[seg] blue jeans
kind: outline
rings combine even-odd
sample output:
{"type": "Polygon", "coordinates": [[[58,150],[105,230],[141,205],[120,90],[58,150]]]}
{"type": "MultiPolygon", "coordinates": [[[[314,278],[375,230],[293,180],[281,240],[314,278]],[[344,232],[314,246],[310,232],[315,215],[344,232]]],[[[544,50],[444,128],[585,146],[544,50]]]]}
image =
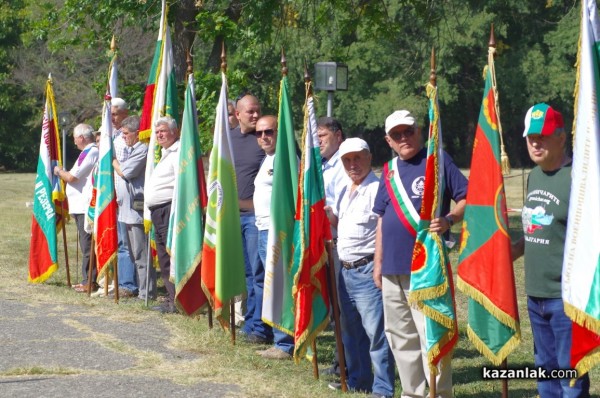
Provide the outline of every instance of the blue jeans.
{"type": "Polygon", "coordinates": [[[118,267],[118,279],[119,287],[129,290],[133,293],[137,294],[138,290],[135,264],[130,255],[128,235],[127,232],[127,225],[123,222],[118,222],[118,251],[117,255],[118,267]]]}
{"type": "MultiPolygon", "coordinates": [[[[562,298],[540,298],[528,296],[528,309],[534,341],[534,351],[535,365],[545,369],[549,372],[555,369],[571,369],[570,359],[572,322],[565,314],[562,298]]],[[[590,376],[586,375],[578,379],[574,387],[569,387],[570,379],[538,380],[538,391],[541,398],[558,398],[589,397],[590,376]]]]}
{"type": "Polygon", "coordinates": [[[252,321],[254,334],[266,339],[271,339],[274,333],[273,329],[268,325],[262,321],[262,316],[263,296],[264,288],[265,268],[267,252],[268,230],[260,230],[258,233],[258,245],[257,249],[258,255],[258,259],[253,270],[255,299],[256,301],[255,310],[255,314],[252,321]]]}
{"type": "Polygon", "coordinates": [[[254,288],[254,283],[253,270],[257,261],[259,261],[258,254],[258,231],[255,222],[255,216],[252,212],[251,214],[241,214],[240,218],[241,224],[242,239],[244,255],[246,283],[247,292],[246,313],[244,315],[245,323],[241,330],[245,335],[250,335],[253,331],[253,319],[256,308],[256,300],[254,288]]]}
{"type": "Polygon", "coordinates": [[[338,277],[339,304],[341,311],[341,319],[342,339],[344,344],[348,377],[348,386],[357,391],[364,391],[389,396],[394,396],[395,363],[385,335],[384,326],[382,292],[375,285],[373,278],[373,261],[367,264],[354,269],[341,268],[338,277]]]}

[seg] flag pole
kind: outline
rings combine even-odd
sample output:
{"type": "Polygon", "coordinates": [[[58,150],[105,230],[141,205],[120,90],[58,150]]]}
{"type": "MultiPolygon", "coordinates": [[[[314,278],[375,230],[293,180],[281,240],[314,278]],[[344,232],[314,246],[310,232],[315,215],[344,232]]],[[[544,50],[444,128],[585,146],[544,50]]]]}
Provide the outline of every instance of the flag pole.
{"type": "MultiPolygon", "coordinates": [[[[213,315],[212,308],[209,303],[207,306],[207,311],[208,325],[209,329],[213,329],[213,315]]],[[[189,48],[187,52],[188,60],[188,75],[193,73],[193,62],[192,58],[191,51],[189,48]]],[[[206,214],[203,210],[202,217],[203,226],[206,225],[206,214]]],[[[224,43],[223,46],[222,51],[224,51],[224,43]]]]}
{"type": "Polygon", "coordinates": [[[331,304],[333,310],[334,326],[334,330],[336,341],[336,346],[340,370],[340,379],[342,391],[347,393],[348,389],[347,386],[345,369],[346,369],[344,349],[341,337],[340,315],[339,311],[336,282],[335,277],[335,267],[333,262],[332,247],[332,241],[326,241],[326,247],[328,259],[328,270],[331,304]]]}
{"type": "MultiPolygon", "coordinates": [[[[312,357],[313,375],[315,379],[319,380],[318,356],[317,352],[316,339],[313,339],[311,346],[313,353],[312,357]]],[[[312,96],[311,78],[308,71],[307,65],[305,59],[304,68],[304,78],[306,89],[306,93],[307,99],[311,94],[312,96]]],[[[287,76],[288,71],[286,57],[282,46],[281,54],[282,76],[287,76]]]]}
{"type": "MultiPolygon", "coordinates": [[[[231,298],[229,305],[230,317],[229,317],[231,340],[233,346],[236,342],[236,337],[235,314],[235,298],[231,298]]],[[[222,41],[221,62],[221,70],[223,74],[226,74],[227,68],[226,54],[224,40],[222,41]]],[[[209,328],[212,323],[212,315],[213,314],[209,313],[209,328]]]]}
{"type": "Polygon", "coordinates": [[[495,109],[497,117],[498,133],[500,140],[501,164],[502,174],[506,175],[510,174],[510,164],[508,156],[505,151],[505,146],[503,140],[502,126],[500,120],[500,112],[496,79],[494,61],[494,57],[496,53],[496,43],[493,22],[491,25],[490,36],[488,46],[488,67],[490,69],[492,80],[492,88],[494,96],[495,109]]]}
{"type": "Polygon", "coordinates": [[[92,281],[92,266],[95,266],[95,262],[96,260],[94,247],[95,243],[93,232],[91,236],[90,255],[88,267],[87,282],[87,293],[88,297],[91,297],[92,281]]]}
{"type": "MultiPolygon", "coordinates": [[[[432,46],[430,61],[430,75],[429,79],[430,83],[433,87],[437,87],[436,61],[435,54],[435,50],[432,46]]],[[[436,375],[430,368],[430,378],[429,382],[430,390],[430,398],[435,398],[436,396],[437,385],[436,384],[436,375]]]]}
{"type": "MultiPolygon", "coordinates": [[[[67,285],[70,289],[71,285],[72,287],[70,275],[70,270],[68,256],[67,240],[66,233],[66,225],[65,220],[66,212],[65,203],[66,197],[65,200],[61,201],[61,205],[62,211],[61,221],[63,241],[63,247],[65,258],[65,268],[67,280],[67,285]]],[[[65,186],[61,180],[61,185],[65,186]]],[[[63,168],[64,166],[64,160],[63,162],[63,168]]],[[[64,153],[63,156],[64,159],[64,153]]]]}
{"type": "MultiPolygon", "coordinates": [[[[80,238],[79,229],[77,229],[76,240],[76,263],[79,264],[79,252],[80,238]]],[[[79,279],[78,275],[78,271],[79,267],[76,268],[77,272],[76,274],[77,280],[79,279]]]]}
{"type": "MultiPolygon", "coordinates": [[[[508,175],[510,172],[510,166],[508,158],[506,154],[502,134],[502,129],[500,119],[499,106],[494,63],[494,57],[496,53],[496,42],[494,29],[494,25],[492,22],[490,30],[490,34],[488,46],[488,67],[490,70],[492,81],[492,88],[494,96],[498,128],[498,133],[501,145],[501,166],[503,175],[508,175]]],[[[505,378],[501,380],[502,390],[502,398],[508,398],[508,380],[505,378]]],[[[507,369],[507,358],[505,358],[501,365],[502,369],[507,369]]]]}
{"type": "Polygon", "coordinates": [[[148,233],[147,235],[146,233],[147,243],[147,261],[146,268],[145,285],[146,289],[145,306],[148,307],[149,303],[149,296],[150,292],[149,285],[149,277],[150,269],[153,265],[151,249],[150,233],[148,233]]]}

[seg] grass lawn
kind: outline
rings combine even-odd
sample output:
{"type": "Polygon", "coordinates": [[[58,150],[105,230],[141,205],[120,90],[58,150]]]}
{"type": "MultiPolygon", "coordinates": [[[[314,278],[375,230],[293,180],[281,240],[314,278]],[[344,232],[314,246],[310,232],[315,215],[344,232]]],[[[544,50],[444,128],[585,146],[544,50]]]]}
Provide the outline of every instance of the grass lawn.
{"type": "MultiPolygon", "coordinates": [[[[315,380],[312,376],[311,365],[307,360],[297,366],[291,361],[275,362],[262,359],[254,353],[255,347],[240,341],[235,346],[231,345],[228,335],[218,328],[208,329],[206,318],[202,315],[194,319],[176,315],[159,318],[172,330],[172,346],[202,354],[203,361],[190,363],[183,361],[167,369],[167,377],[176,383],[191,384],[201,380],[240,384],[244,396],[259,397],[333,397],[342,394],[327,389],[328,379],[315,380]]],[[[62,240],[59,236],[59,270],[44,285],[27,284],[27,276],[31,219],[31,209],[26,206],[26,202],[31,202],[35,176],[31,174],[0,174],[0,217],[2,228],[0,232],[0,276],[3,282],[0,297],[20,300],[30,303],[51,300],[58,303],[87,305],[93,311],[105,312],[124,322],[134,322],[141,317],[156,316],[138,303],[123,302],[118,305],[107,299],[89,299],[66,288],[66,278],[62,240]]],[[[500,381],[483,381],[482,376],[482,367],[491,365],[474,348],[466,336],[467,300],[463,293],[457,290],[456,297],[458,312],[460,336],[458,345],[454,353],[453,370],[455,397],[501,397],[501,385],[500,381]]],[[[508,358],[509,367],[533,366],[533,348],[524,292],[523,260],[521,259],[514,264],[520,312],[522,343],[508,358]]],[[[514,170],[506,181],[508,208],[521,209],[523,200],[523,181],[520,170],[514,170]]],[[[76,245],[76,229],[72,221],[67,227],[68,248],[72,283],[78,283],[80,276],[76,245]]],[[[333,357],[334,341],[332,333],[328,331],[317,340],[320,369],[328,367],[333,357]]],[[[535,380],[510,380],[509,385],[509,397],[534,397],[536,393],[535,380]]],[[[520,212],[510,212],[510,232],[514,239],[521,234],[520,212]]],[[[592,373],[592,396],[600,396],[600,371],[596,368],[592,373]]],[[[456,269],[457,251],[453,251],[450,257],[456,269]]],[[[452,229],[458,236],[460,224],[452,229]]],[[[398,382],[396,396],[399,396],[400,387],[398,382]]],[[[148,373],[155,366],[148,364],[148,373]]],[[[0,373],[1,378],[10,372],[0,373]]]]}

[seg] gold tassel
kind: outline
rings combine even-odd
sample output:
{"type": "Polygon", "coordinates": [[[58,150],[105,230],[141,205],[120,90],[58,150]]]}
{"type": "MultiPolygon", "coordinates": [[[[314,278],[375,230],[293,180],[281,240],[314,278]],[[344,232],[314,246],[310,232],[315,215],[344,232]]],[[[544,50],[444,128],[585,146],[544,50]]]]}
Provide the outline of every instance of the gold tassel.
{"type": "Polygon", "coordinates": [[[497,117],[498,128],[498,132],[500,140],[501,148],[501,162],[502,174],[506,176],[506,175],[510,174],[510,168],[511,170],[509,159],[505,151],[505,148],[503,140],[503,134],[502,127],[500,119],[499,97],[496,84],[495,68],[494,61],[495,47],[489,47],[488,56],[488,66],[491,70],[492,80],[492,88],[494,95],[495,108],[497,117]]]}

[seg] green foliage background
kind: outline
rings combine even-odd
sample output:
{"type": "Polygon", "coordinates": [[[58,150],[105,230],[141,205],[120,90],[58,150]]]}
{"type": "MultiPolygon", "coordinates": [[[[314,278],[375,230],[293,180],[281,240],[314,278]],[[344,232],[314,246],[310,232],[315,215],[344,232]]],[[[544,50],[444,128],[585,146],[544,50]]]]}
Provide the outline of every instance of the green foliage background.
{"type": "MultiPolygon", "coordinates": [[[[579,1],[531,0],[445,1],[401,0],[203,0],[169,0],[169,20],[172,28],[177,74],[183,96],[186,48],[192,49],[202,143],[210,151],[215,106],[220,85],[221,43],[226,42],[230,98],[249,89],[263,102],[263,113],[276,113],[281,72],[281,48],[285,49],[297,134],[301,132],[302,114],[305,92],[303,78],[305,61],[312,75],[314,62],[335,61],[349,65],[349,91],[335,93],[334,115],[342,121],[346,135],[365,137],[373,149],[375,162],[382,164],[391,154],[383,139],[384,118],[394,110],[404,108],[416,113],[422,126],[426,126],[426,102],[424,87],[429,77],[431,48],[436,50],[438,83],[446,148],[461,167],[468,167],[483,89],[482,70],[487,61],[490,26],[494,22],[497,47],[496,67],[502,120],[507,150],[513,166],[530,165],[521,134],[525,111],[536,102],[546,101],[561,110],[569,127],[571,123],[580,9],[579,1]]],[[[57,107],[72,114],[73,122],[67,128],[84,121],[99,125],[100,105],[106,83],[110,40],[114,34],[118,41],[120,95],[129,102],[133,112],[139,112],[152,57],[160,16],[160,0],[28,0],[2,1],[0,16],[0,110],[4,122],[0,129],[0,166],[10,169],[34,170],[39,136],[44,83],[50,71],[54,75],[57,107]]],[[[317,92],[317,114],[326,113],[326,93],[317,92]]]]}

